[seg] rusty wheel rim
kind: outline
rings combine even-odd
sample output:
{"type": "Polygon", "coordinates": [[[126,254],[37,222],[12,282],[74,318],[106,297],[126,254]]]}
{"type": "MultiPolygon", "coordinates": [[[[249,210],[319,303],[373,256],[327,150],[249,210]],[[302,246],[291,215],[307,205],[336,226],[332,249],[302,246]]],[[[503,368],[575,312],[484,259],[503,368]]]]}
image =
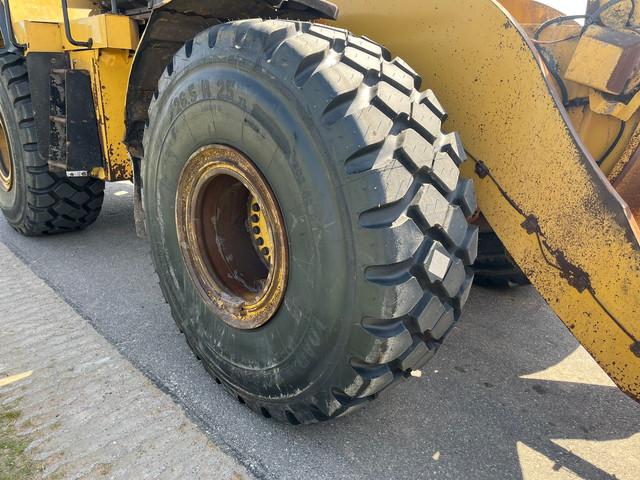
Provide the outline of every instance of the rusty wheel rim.
{"type": "Polygon", "coordinates": [[[211,145],[198,150],[187,162],[180,177],[176,202],[176,222],[181,252],[188,270],[203,300],[229,325],[244,330],[257,328],[265,324],[275,315],[283,300],[288,276],[288,243],[283,219],[275,196],[263,176],[249,159],[233,148],[219,145],[211,145]]]}
{"type": "Polygon", "coordinates": [[[13,186],[13,165],[8,138],[3,118],[0,115],[0,188],[7,192],[11,190],[13,186]]]}

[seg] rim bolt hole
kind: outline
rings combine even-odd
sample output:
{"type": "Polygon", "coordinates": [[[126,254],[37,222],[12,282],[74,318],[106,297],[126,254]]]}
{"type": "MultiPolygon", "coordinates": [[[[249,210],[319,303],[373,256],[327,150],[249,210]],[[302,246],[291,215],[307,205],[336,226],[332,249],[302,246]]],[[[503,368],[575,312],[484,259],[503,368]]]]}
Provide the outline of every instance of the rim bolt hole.
{"type": "Polygon", "coordinates": [[[261,251],[264,256],[268,256],[270,252],[268,248],[264,247],[261,251]]]}
{"type": "Polygon", "coordinates": [[[258,215],[253,215],[251,218],[252,223],[258,223],[259,221],[260,220],[258,215]]]}
{"type": "Polygon", "coordinates": [[[257,242],[259,246],[265,245],[264,244],[265,242],[263,238],[261,237],[257,239],[257,242]]]}
{"type": "Polygon", "coordinates": [[[255,202],[252,206],[252,210],[255,212],[259,212],[260,210],[260,206],[256,203],[255,202]]]}
{"type": "Polygon", "coordinates": [[[260,228],[256,226],[255,228],[254,226],[252,230],[255,235],[256,235],[260,234],[260,228]]]}

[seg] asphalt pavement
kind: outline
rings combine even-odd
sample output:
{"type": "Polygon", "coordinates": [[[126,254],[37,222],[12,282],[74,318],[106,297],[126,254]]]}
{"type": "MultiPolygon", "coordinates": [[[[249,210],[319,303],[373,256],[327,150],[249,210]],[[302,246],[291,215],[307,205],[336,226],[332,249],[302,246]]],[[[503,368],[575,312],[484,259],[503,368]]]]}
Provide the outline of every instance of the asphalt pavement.
{"type": "Polygon", "coordinates": [[[325,424],[308,427],[287,426],[254,414],[231,397],[205,373],[176,327],[160,291],[146,240],[137,239],[133,222],[131,184],[121,183],[109,186],[104,212],[96,224],[84,232],[48,238],[21,238],[0,218],[0,241],[8,246],[33,272],[51,286],[131,363],[174,399],[219,448],[234,457],[259,479],[357,479],[436,478],[440,479],[565,478],[640,478],[640,406],[617,390],[531,287],[504,291],[474,289],[466,313],[435,359],[424,368],[422,377],[402,383],[356,414],[325,424]]]}

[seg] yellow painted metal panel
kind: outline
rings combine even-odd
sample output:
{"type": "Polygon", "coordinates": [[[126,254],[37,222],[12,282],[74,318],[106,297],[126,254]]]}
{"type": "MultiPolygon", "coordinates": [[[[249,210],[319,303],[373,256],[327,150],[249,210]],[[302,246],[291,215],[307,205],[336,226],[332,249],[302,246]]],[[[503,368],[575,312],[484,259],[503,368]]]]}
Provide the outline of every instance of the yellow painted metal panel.
{"type": "Polygon", "coordinates": [[[624,49],[620,46],[608,43],[598,37],[606,30],[598,26],[592,26],[580,40],[565,75],[566,79],[612,94],[621,94],[611,90],[609,85],[624,54],[624,49]]]}
{"type": "Polygon", "coordinates": [[[99,177],[104,175],[107,181],[132,180],[132,168],[128,152],[123,142],[125,131],[124,118],[125,114],[126,88],[132,61],[132,53],[127,50],[101,49],[70,52],[73,68],[86,70],[90,72],[103,152],[107,168],[105,173],[100,172],[99,177]]]}
{"type": "Polygon", "coordinates": [[[626,122],[630,121],[632,118],[640,108],[640,93],[636,93],[626,104],[621,101],[611,100],[604,97],[600,92],[594,90],[590,92],[590,107],[593,112],[603,115],[606,115],[615,117],[626,122]]]}
{"type": "Polygon", "coordinates": [[[28,39],[29,52],[58,52],[64,50],[63,39],[64,34],[61,25],[56,23],[23,21],[18,24],[15,30],[18,38],[24,39],[28,39]]]}
{"type": "MultiPolygon", "coordinates": [[[[596,113],[597,108],[592,109],[593,103],[588,106],[571,109],[570,116],[584,145],[595,159],[601,159],[606,152],[610,150],[621,129],[621,120],[613,116],[596,113]]],[[[600,168],[609,178],[613,178],[612,173],[626,156],[626,151],[638,123],[638,114],[636,113],[627,123],[621,138],[606,159],[601,163],[600,168]]]]}
{"type": "Polygon", "coordinates": [[[500,3],[510,12],[510,14],[522,24],[540,24],[549,19],[563,15],[563,13],[549,6],[534,0],[505,0],[500,3]]]}
{"type": "MultiPolygon", "coordinates": [[[[92,39],[92,49],[102,49],[106,48],[128,50],[135,50],[139,43],[139,34],[138,29],[134,21],[128,17],[120,15],[104,14],[71,21],[71,28],[73,36],[76,40],[85,41],[92,39]]],[[[79,47],[71,45],[66,37],[62,23],[34,21],[21,21],[16,24],[16,36],[27,44],[27,53],[38,52],[55,52],[67,50],[85,50],[87,47],[79,47]]]]}
{"type": "Polygon", "coordinates": [[[434,89],[450,113],[448,128],[460,131],[469,152],[486,166],[490,175],[481,178],[476,172],[473,159],[465,164],[465,173],[475,181],[482,210],[510,252],[560,318],[620,387],[636,399],[640,398],[640,261],[639,230],[629,211],[584,148],[540,67],[537,55],[522,30],[498,3],[490,0],[389,0],[382,2],[371,0],[335,0],[342,10],[339,25],[379,41],[413,65],[425,77],[425,86],[434,89]]]}
{"type": "MultiPolygon", "coordinates": [[[[10,4],[13,23],[17,26],[21,21],[33,21],[59,23],[63,22],[62,8],[60,0],[9,0],[10,4]]],[[[92,14],[99,13],[98,4],[97,0],[68,0],[70,19],[84,18],[92,14]]],[[[16,29],[17,40],[22,43],[26,43],[26,39],[18,28],[16,29]]]]}
{"type": "Polygon", "coordinates": [[[48,0],[36,6],[18,8],[14,16],[16,33],[19,40],[28,44],[27,54],[38,52],[54,52],[69,51],[72,64],[72,68],[86,70],[90,73],[102,147],[106,168],[96,169],[91,175],[111,181],[132,179],[132,169],[127,149],[123,143],[125,132],[124,118],[125,114],[126,92],[133,54],[139,43],[139,33],[135,22],[126,16],[107,14],[86,15],[100,11],[82,7],[93,6],[92,2],[70,1],[72,17],[71,27],[74,38],[84,41],[91,37],[93,41],[92,50],[71,45],[68,41],[64,32],[60,2],[49,2],[48,0]]]}
{"type": "Polygon", "coordinates": [[[92,48],[108,48],[130,50],[135,50],[139,42],[139,35],[137,26],[133,20],[128,17],[122,15],[104,14],[79,19],[71,22],[71,26],[75,38],[82,40],[92,38],[93,42],[92,48]]]}

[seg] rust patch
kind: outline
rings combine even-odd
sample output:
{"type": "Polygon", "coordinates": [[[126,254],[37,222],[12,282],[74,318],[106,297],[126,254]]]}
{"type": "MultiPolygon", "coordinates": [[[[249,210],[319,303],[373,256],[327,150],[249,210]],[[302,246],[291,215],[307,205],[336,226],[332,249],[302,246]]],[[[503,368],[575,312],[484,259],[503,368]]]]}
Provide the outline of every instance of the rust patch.
{"type": "Polygon", "coordinates": [[[268,322],[275,314],[283,301],[288,277],[288,243],[283,217],[274,194],[262,175],[251,161],[235,149],[219,145],[210,145],[199,150],[189,159],[180,177],[176,199],[176,221],[182,256],[204,302],[225,322],[235,328],[246,330],[258,328],[268,322]],[[255,244],[257,234],[264,238],[268,236],[272,247],[266,256],[255,244]],[[251,222],[251,216],[255,213],[263,217],[263,221],[251,222]]]}

